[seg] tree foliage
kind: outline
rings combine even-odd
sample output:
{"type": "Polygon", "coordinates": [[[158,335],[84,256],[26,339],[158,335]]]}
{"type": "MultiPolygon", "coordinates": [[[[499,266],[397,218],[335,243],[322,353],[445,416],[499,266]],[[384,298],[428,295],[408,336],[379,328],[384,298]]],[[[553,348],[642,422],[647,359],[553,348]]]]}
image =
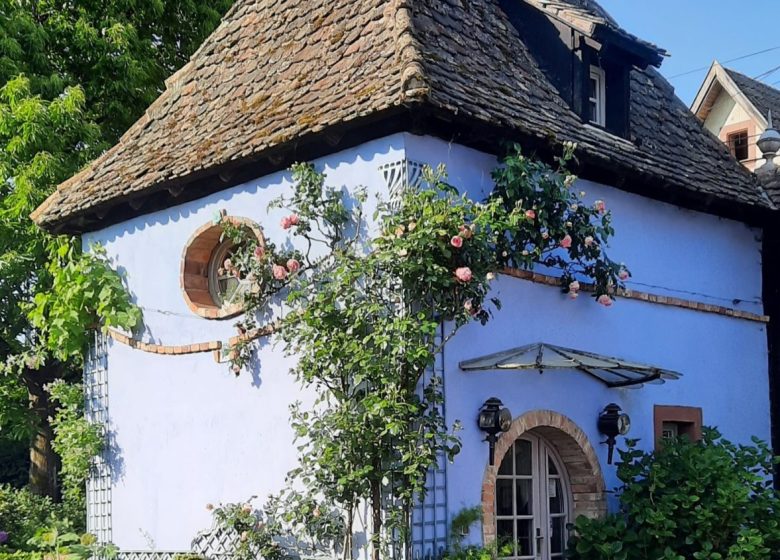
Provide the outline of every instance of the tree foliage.
{"type": "Polygon", "coordinates": [[[765,443],[753,438],[754,446],[732,444],[714,430],[707,429],[701,442],[692,442],[684,437],[664,442],[663,448],[653,453],[637,450],[635,441],[628,441],[628,450],[622,451],[617,473],[622,485],[618,490],[621,506],[620,513],[593,520],[582,517],[576,521],[576,536],[571,543],[571,558],[579,560],[643,560],[649,558],[663,560],[769,560],[780,548],[780,500],[772,484],[772,474],[777,460],[765,443]]]}
{"type": "MultiPolygon", "coordinates": [[[[494,174],[498,189],[484,202],[475,202],[447,183],[443,168],[425,171],[426,188],[406,191],[401,200],[382,205],[369,224],[363,215],[364,192],[348,193],[326,187],[324,176],[305,163],[293,167],[294,193],[273,203],[290,211],[281,224],[291,234],[280,250],[272,242],[262,247],[249,231],[223,219],[223,228],[241,249],[222,265],[229,272],[254,284],[246,298],[248,312],[238,331],[251,334],[256,327],[256,313],[267,318],[271,296],[284,292],[289,310],[281,322],[281,340],[297,361],[293,373],[303,386],[313,388],[318,397],[313,407],[292,406],[292,422],[297,436],[300,466],[289,473],[290,488],[274,501],[285,506],[280,517],[302,539],[352,551],[351,531],[358,503],[372,505],[373,557],[378,558],[397,546],[407,546],[412,501],[424,493],[426,474],[443,455],[452,459],[458,451],[457,425],[448,426],[440,410],[443,399],[441,380],[430,372],[437,354],[462,326],[474,321],[486,323],[501,303],[490,297],[490,284],[506,263],[529,269],[540,263],[561,268],[562,290],[575,297],[580,290],[578,278],[595,282],[594,298],[608,306],[627,270],[607,258],[604,249],[613,229],[603,201],[587,206],[572,188],[575,179],[564,168],[575,146],[569,144],[557,170],[514,151],[494,174]],[[318,521],[340,519],[339,524],[318,521]]],[[[251,360],[251,344],[247,341],[232,350],[233,366],[236,373],[251,360]]]]}
{"type": "MultiPolygon", "coordinates": [[[[0,394],[17,396],[22,390],[32,393],[53,379],[66,377],[76,369],[86,336],[84,330],[98,319],[131,328],[138,318],[122,298],[124,293],[102,257],[81,254],[79,240],[53,237],[36,228],[28,216],[55,188],[114,142],[164,89],[164,79],[181,66],[214,28],[233,0],[153,0],[145,2],[126,0],[63,2],[48,0],[0,0],[0,219],[0,360],[3,374],[0,378],[0,394]],[[78,295],[70,282],[78,282],[80,272],[97,285],[91,288],[80,281],[78,295]]],[[[32,430],[43,444],[51,432],[45,427],[52,412],[45,396],[35,395],[38,405],[29,407],[19,398],[8,399],[0,405],[0,428],[20,438],[29,438],[32,430]]],[[[33,463],[55,465],[51,458],[36,457],[33,449],[33,463]]],[[[57,491],[49,485],[36,490],[53,494],[57,491]]]]}

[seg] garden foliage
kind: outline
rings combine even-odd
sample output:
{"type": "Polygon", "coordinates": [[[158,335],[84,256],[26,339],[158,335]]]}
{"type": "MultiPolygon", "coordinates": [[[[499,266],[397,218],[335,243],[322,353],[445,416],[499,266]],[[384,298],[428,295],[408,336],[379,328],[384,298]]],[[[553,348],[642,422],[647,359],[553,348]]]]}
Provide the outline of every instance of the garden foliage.
{"type": "Polygon", "coordinates": [[[215,27],[233,0],[181,0],[52,2],[48,0],[23,0],[0,2],[0,160],[0,386],[0,445],[8,449],[7,440],[24,442],[30,448],[30,484],[35,492],[57,497],[59,491],[55,469],[57,462],[51,443],[53,433],[48,421],[55,411],[42,387],[55,379],[77,379],[88,328],[98,321],[131,329],[138,319],[118,276],[109,270],[104,257],[82,254],[78,238],[49,235],[35,226],[29,215],[57,187],[116,141],[164,89],[164,80],[181,66],[215,27]]]}
{"type": "Polygon", "coordinates": [[[637,450],[635,441],[628,441],[628,450],[622,451],[617,473],[622,485],[618,490],[621,507],[620,513],[593,520],[581,517],[576,522],[576,535],[571,542],[570,558],[579,560],[769,560],[780,551],[780,501],[771,481],[776,461],[766,443],[754,439],[754,446],[736,445],[722,438],[716,430],[705,430],[702,442],[691,442],[686,437],[664,442],[663,448],[653,453],[637,450]]]}

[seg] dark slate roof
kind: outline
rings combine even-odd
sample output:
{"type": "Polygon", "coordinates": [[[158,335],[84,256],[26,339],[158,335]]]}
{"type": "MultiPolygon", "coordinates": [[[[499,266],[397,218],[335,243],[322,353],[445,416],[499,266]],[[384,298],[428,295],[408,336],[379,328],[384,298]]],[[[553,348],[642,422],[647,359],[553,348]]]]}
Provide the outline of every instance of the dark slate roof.
{"type": "Polygon", "coordinates": [[[85,226],[81,219],[105,216],[124,202],[146,211],[133,203],[154,193],[185,191],[208,172],[258,160],[272,149],[299,142],[336,126],[365,127],[383,115],[397,116],[403,111],[430,114],[461,125],[480,126],[553,145],[569,139],[578,142],[580,161],[620,174],[629,189],[634,181],[704,200],[757,208],[769,205],[752,178],[703,127],[655,70],[633,71],[631,82],[631,142],[582,123],[546,79],[496,0],[278,0],[240,0],[186,66],[169,80],[167,89],[117,145],[63,185],[32,215],[37,223],[50,230],[79,231],[101,227],[100,223],[85,226]]]}
{"type": "Polygon", "coordinates": [[[657,54],[656,62],[660,65],[661,57],[669,54],[665,51],[652,43],[643,40],[621,28],[617,22],[597,3],[592,0],[526,0],[529,4],[533,5],[542,11],[568,24],[590,37],[594,37],[599,27],[606,29],[629,41],[637,44],[657,54]]]}
{"type": "Polygon", "coordinates": [[[775,119],[780,118],[780,90],[774,88],[762,82],[727,68],[723,68],[729,76],[763,117],[767,118],[769,110],[771,110],[775,119]]]}

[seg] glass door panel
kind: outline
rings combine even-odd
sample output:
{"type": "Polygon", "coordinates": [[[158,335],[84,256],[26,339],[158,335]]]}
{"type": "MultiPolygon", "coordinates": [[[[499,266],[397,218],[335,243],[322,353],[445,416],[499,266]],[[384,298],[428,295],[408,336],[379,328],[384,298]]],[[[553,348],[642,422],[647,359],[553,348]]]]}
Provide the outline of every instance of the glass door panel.
{"type": "Polygon", "coordinates": [[[561,464],[543,439],[531,436],[524,436],[515,442],[499,466],[496,482],[496,532],[502,557],[513,560],[543,560],[562,559],[568,536],[567,525],[569,512],[569,502],[568,487],[561,464]]]}

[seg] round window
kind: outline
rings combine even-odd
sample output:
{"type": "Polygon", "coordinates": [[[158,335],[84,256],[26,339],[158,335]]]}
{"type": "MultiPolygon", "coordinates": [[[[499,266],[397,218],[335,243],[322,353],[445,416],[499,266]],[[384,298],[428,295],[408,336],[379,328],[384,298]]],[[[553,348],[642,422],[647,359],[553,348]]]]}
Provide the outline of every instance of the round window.
{"type": "MultiPolygon", "coordinates": [[[[190,240],[185,249],[182,261],[182,274],[181,279],[184,298],[191,310],[202,317],[213,319],[230,318],[243,312],[243,296],[250,288],[249,282],[241,279],[236,273],[232,261],[237,246],[230,240],[222,239],[223,231],[221,225],[209,224],[199,229],[190,240]]],[[[232,223],[246,228],[254,234],[260,244],[265,244],[260,227],[245,218],[228,217],[232,223]]]]}
{"type": "Polygon", "coordinates": [[[223,306],[237,303],[243,292],[242,287],[242,282],[232,270],[232,260],[237,247],[231,240],[225,240],[215,249],[209,262],[208,285],[212,299],[217,306],[223,306]]]}

